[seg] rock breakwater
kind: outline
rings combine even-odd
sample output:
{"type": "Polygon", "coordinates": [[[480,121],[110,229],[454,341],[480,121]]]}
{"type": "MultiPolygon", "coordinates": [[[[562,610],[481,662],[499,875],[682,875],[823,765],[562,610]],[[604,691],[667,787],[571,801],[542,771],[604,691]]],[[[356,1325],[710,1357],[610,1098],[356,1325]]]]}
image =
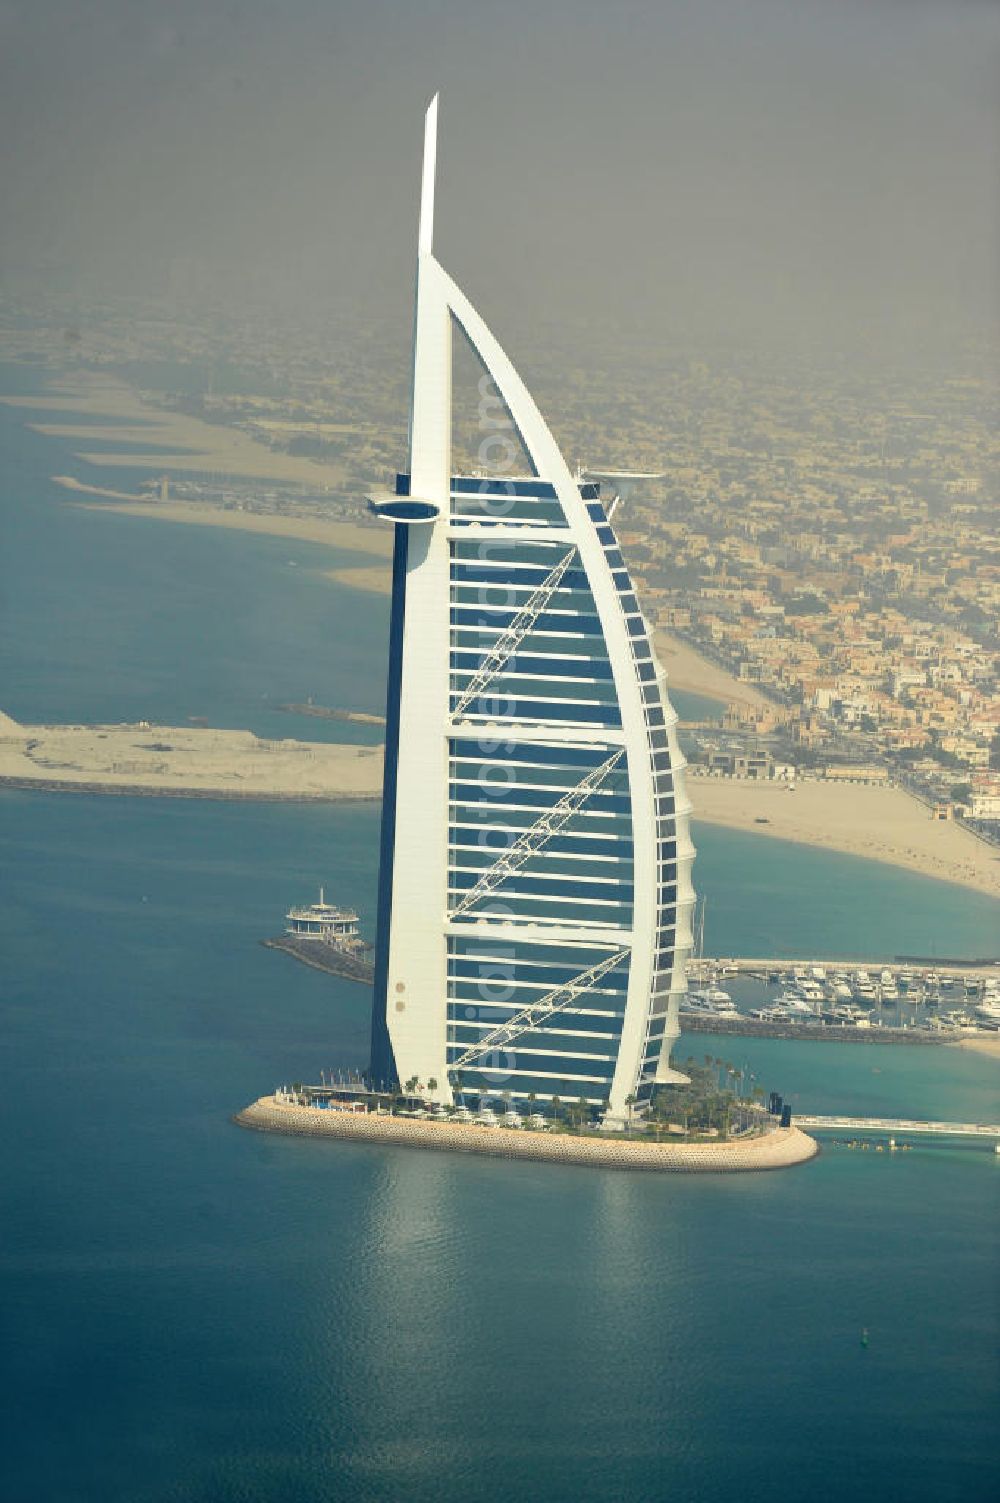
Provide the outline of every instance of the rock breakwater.
{"type": "Polygon", "coordinates": [[[667,1172],[741,1172],[777,1169],[805,1162],[819,1153],[816,1141],[795,1127],[777,1128],[761,1137],[714,1143],[657,1143],[610,1135],[605,1139],[458,1123],[332,1111],[320,1108],[288,1105],[266,1095],[235,1115],[233,1120],[242,1127],[257,1130],[379,1144],[384,1146],[420,1148],[567,1164],[667,1172]]]}

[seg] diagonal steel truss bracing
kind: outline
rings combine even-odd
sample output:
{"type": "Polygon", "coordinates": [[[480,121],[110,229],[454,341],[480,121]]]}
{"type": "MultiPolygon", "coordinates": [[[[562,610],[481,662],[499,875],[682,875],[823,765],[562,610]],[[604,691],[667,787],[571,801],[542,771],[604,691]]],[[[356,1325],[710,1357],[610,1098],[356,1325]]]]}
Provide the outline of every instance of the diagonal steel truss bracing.
{"type": "Polygon", "coordinates": [[[573,547],[560,561],[532,593],[506,628],[502,631],[461,695],[452,712],[453,719],[459,717],[501,671],[523,641],[559,586],[577,551],[573,547]]]}
{"type": "Polygon", "coordinates": [[[628,958],[631,951],[624,949],[614,953],[543,996],[488,1033],[476,1043],[468,1048],[448,1066],[450,1072],[457,1072],[493,1050],[510,1044],[523,1034],[532,1030],[554,1014],[562,1010],[591,988],[619,963],[628,958]]]}
{"type": "Polygon", "coordinates": [[[542,850],[547,843],[569,820],[604,782],[625,755],[624,748],[618,750],[601,765],[591,770],[579,783],[569,790],[529,828],[521,833],[511,845],[460,900],[447,916],[452,919],[463,913],[476,902],[494,891],[533,855],[542,850]]]}

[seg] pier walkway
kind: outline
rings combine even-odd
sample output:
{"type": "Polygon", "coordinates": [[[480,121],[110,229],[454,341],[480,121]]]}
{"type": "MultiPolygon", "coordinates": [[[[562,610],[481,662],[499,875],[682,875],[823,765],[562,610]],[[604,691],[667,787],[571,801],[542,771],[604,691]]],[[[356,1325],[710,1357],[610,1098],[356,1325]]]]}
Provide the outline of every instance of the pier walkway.
{"type": "Polygon", "coordinates": [[[1000,1139],[1000,1124],[977,1124],[866,1117],[812,1115],[796,1113],[794,1118],[796,1125],[808,1130],[844,1130],[886,1132],[892,1134],[919,1134],[1000,1139]]]}

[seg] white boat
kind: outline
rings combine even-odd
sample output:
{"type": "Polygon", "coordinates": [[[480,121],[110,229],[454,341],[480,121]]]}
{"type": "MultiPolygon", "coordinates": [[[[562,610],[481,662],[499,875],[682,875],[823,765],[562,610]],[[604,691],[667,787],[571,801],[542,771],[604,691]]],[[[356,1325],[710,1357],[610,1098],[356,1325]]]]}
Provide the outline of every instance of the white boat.
{"type": "Polygon", "coordinates": [[[890,986],[895,986],[895,978],[893,972],[887,968],[883,968],[880,975],[880,982],[883,988],[890,986]]]}
{"type": "Polygon", "coordinates": [[[833,1004],[828,1010],[824,1011],[823,1017],[828,1020],[839,1023],[856,1023],[862,1020],[867,1021],[867,1015],[864,1010],[856,1006],[848,1004],[833,1004]]]}
{"type": "Polygon", "coordinates": [[[790,1015],[799,1017],[806,1016],[812,1017],[816,1015],[816,1009],[805,1000],[792,996],[787,996],[779,999],[779,1003],[790,1015]]]}
{"type": "Polygon", "coordinates": [[[751,1011],[750,1016],[761,1021],[770,1022],[789,1022],[802,1023],[807,1018],[815,1018],[810,1008],[806,1009],[804,1013],[786,1002],[779,1001],[751,1011]]]}
{"type": "Polygon", "coordinates": [[[725,1004],[733,1005],[731,995],[721,988],[710,986],[705,993],[706,1000],[716,1005],[725,1004]]]}
{"type": "Polygon", "coordinates": [[[688,991],[681,1010],[706,1015],[731,1017],[738,1016],[738,1010],[727,992],[715,987],[688,991]]]}
{"type": "Polygon", "coordinates": [[[836,997],[842,1000],[850,1000],[853,995],[852,989],[846,980],[838,978],[833,981],[833,990],[836,997]]]}
{"type": "Polygon", "coordinates": [[[689,989],[683,1001],[681,1010],[693,1013],[715,1013],[716,1007],[708,1001],[707,992],[703,989],[689,989]]]}
{"type": "Polygon", "coordinates": [[[821,983],[826,981],[826,969],[822,966],[816,965],[811,967],[810,972],[811,978],[816,981],[821,983]]]}

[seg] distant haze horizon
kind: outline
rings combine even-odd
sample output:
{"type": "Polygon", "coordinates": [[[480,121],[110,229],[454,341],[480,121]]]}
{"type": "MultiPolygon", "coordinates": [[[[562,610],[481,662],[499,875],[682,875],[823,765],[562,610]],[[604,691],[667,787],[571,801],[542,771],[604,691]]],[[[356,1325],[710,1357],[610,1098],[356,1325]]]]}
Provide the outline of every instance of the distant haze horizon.
{"type": "Polygon", "coordinates": [[[609,5],[552,0],[503,8],[362,0],[173,4],[167,10],[141,0],[8,0],[0,9],[2,54],[0,191],[5,208],[0,291],[157,297],[182,310],[226,294],[301,315],[315,309],[408,318],[414,256],[421,118],[428,96],[442,90],[437,244],[441,258],[501,332],[516,324],[616,329],[621,339],[742,346],[939,347],[996,335],[999,250],[996,74],[1000,10],[971,0],[664,0],[609,5]]]}

